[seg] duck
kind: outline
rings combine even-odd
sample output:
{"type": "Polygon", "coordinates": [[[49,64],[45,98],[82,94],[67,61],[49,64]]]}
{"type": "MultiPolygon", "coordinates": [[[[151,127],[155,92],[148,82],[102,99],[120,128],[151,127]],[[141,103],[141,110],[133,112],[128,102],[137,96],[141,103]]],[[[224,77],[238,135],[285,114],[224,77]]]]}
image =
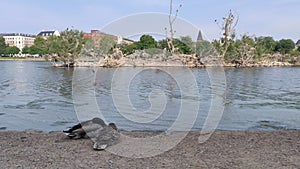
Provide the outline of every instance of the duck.
{"type": "Polygon", "coordinates": [[[91,119],[75,125],[68,129],[63,131],[70,139],[74,139],[89,138],[94,142],[93,147],[94,150],[103,150],[110,146],[111,146],[118,142],[120,135],[118,131],[118,129],[115,123],[109,123],[108,125],[101,119],[96,117],[96,118],[91,119]]]}
{"type": "Polygon", "coordinates": [[[62,131],[71,139],[74,139],[87,138],[87,133],[91,133],[96,130],[101,129],[106,125],[104,121],[102,119],[98,118],[93,118],[93,119],[82,122],[71,127],[70,129],[62,131]]]}
{"type": "Polygon", "coordinates": [[[99,130],[95,132],[95,137],[93,137],[90,139],[94,142],[93,147],[94,150],[104,150],[108,147],[116,144],[119,142],[120,134],[115,124],[113,123],[108,124],[110,125],[104,126],[102,130],[99,130]]]}

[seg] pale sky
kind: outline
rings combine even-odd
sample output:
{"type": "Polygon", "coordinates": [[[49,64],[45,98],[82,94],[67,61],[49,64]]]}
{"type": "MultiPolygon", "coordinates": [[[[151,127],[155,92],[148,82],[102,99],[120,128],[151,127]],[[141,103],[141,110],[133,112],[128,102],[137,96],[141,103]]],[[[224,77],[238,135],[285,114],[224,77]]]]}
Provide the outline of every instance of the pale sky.
{"type": "MultiPolygon", "coordinates": [[[[1,0],[0,5],[0,33],[23,33],[36,34],[43,30],[57,30],[62,31],[69,27],[71,27],[88,32],[92,29],[100,29],[111,22],[130,15],[153,12],[156,13],[163,13],[167,14],[169,11],[169,0],[74,0],[1,0]]],[[[237,35],[245,34],[259,36],[271,36],[278,40],[284,38],[289,38],[296,41],[300,38],[300,0],[295,0],[228,0],[174,0],[174,9],[182,3],[182,7],[179,11],[179,16],[202,30],[205,38],[209,40],[215,39],[220,37],[220,29],[214,19],[221,20],[227,13],[231,9],[239,15],[239,22],[236,28],[237,35]]]]}

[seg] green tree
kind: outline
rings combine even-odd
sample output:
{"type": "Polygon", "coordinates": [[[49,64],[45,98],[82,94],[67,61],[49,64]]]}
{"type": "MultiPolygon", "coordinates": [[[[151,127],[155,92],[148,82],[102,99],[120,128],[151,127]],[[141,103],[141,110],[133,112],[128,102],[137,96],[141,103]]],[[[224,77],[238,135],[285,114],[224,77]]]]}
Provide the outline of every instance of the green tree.
{"type": "Polygon", "coordinates": [[[297,52],[298,50],[300,53],[300,46],[298,46],[297,48],[297,52]]]}
{"type": "Polygon", "coordinates": [[[56,59],[63,62],[68,66],[75,61],[76,58],[78,58],[82,48],[85,41],[83,38],[83,33],[80,31],[71,29],[64,30],[66,31],[61,32],[59,39],[60,48],[58,52],[57,51],[58,56],[56,59]]]}
{"type": "Polygon", "coordinates": [[[277,43],[277,44],[275,48],[275,50],[281,53],[282,54],[286,54],[290,53],[294,48],[295,50],[295,42],[294,44],[293,40],[289,39],[282,39],[278,42],[277,43]]]}
{"type": "Polygon", "coordinates": [[[168,43],[166,39],[165,39],[158,41],[157,46],[158,48],[164,50],[165,49],[169,51],[169,48],[168,43]]]}
{"type": "Polygon", "coordinates": [[[200,41],[198,41],[196,45],[196,53],[197,57],[201,57],[200,58],[202,57],[209,56],[213,54],[215,54],[215,49],[213,45],[208,41],[204,40],[200,41]]]}
{"type": "Polygon", "coordinates": [[[274,37],[260,37],[255,39],[256,43],[256,47],[258,48],[262,48],[260,49],[264,52],[262,53],[273,54],[275,52],[276,42],[273,38],[274,37]]]}
{"type": "Polygon", "coordinates": [[[30,53],[31,48],[27,46],[25,46],[22,50],[22,54],[30,54],[31,52],[30,53]]]}
{"type": "Polygon", "coordinates": [[[112,52],[114,47],[116,44],[116,43],[112,37],[113,36],[105,35],[100,41],[100,45],[98,51],[99,49],[99,54],[102,55],[106,55],[112,52]]]}
{"type": "Polygon", "coordinates": [[[177,52],[181,54],[192,54],[193,51],[192,50],[188,45],[184,43],[180,40],[178,39],[174,39],[173,41],[175,49],[173,52],[177,52]]]}
{"type": "Polygon", "coordinates": [[[62,47],[61,43],[62,43],[61,39],[57,36],[51,36],[49,37],[48,38],[46,43],[47,45],[47,54],[52,55],[58,55],[58,54],[61,50],[61,45],[62,47]]]}
{"type": "Polygon", "coordinates": [[[143,35],[141,36],[139,41],[132,44],[126,45],[121,46],[121,50],[123,53],[124,54],[131,54],[135,52],[135,50],[145,50],[150,49],[157,48],[158,45],[154,38],[150,35],[143,35]]]}
{"type": "Polygon", "coordinates": [[[41,37],[39,37],[39,36],[35,38],[33,48],[32,46],[33,51],[32,49],[31,54],[37,54],[41,56],[46,54],[47,52],[47,44],[45,39],[41,37]]]}
{"type": "Polygon", "coordinates": [[[225,59],[226,61],[230,61],[238,59],[239,56],[237,55],[239,55],[238,50],[242,45],[243,44],[242,40],[238,40],[234,41],[235,40],[231,39],[226,53],[225,55],[225,59]]]}
{"type": "Polygon", "coordinates": [[[136,49],[137,51],[139,49],[137,43],[133,43],[131,44],[122,46],[121,49],[121,50],[123,53],[124,54],[129,55],[134,53],[136,49]]]}
{"type": "Polygon", "coordinates": [[[10,46],[6,48],[5,53],[6,54],[12,56],[17,54],[21,51],[20,50],[18,47],[14,46],[10,46]]]}
{"type": "Polygon", "coordinates": [[[43,54],[40,49],[39,47],[38,49],[38,47],[34,45],[28,48],[30,49],[28,51],[30,55],[39,55],[43,54]]]}
{"type": "Polygon", "coordinates": [[[5,49],[6,51],[7,46],[5,42],[5,39],[2,37],[0,37],[0,56],[3,54],[5,54],[5,49]]]}
{"type": "Polygon", "coordinates": [[[255,45],[255,42],[253,38],[247,35],[243,35],[241,40],[242,40],[243,43],[247,44],[252,47],[256,46],[255,45]]]}
{"type": "Polygon", "coordinates": [[[150,35],[142,35],[140,38],[140,42],[139,40],[138,45],[139,49],[143,50],[146,49],[155,48],[157,47],[157,43],[154,38],[150,35]]]}
{"type": "MultiPolygon", "coordinates": [[[[189,43],[185,43],[178,39],[173,39],[174,50],[173,53],[175,52],[183,54],[190,54],[194,53],[195,49],[194,51],[189,45],[189,43]]],[[[169,49],[168,41],[165,39],[161,40],[160,40],[157,45],[158,48],[163,50],[165,49],[171,53],[172,53],[170,47],[169,49]]]]}
{"type": "Polygon", "coordinates": [[[185,46],[187,46],[191,49],[192,53],[195,53],[195,44],[190,36],[182,36],[181,38],[180,36],[180,41],[185,44],[187,45],[185,46]]]}
{"type": "Polygon", "coordinates": [[[83,58],[88,59],[86,58],[91,58],[95,59],[99,54],[97,52],[99,47],[96,44],[94,39],[92,38],[88,38],[90,39],[87,39],[82,50],[80,54],[80,56],[83,60],[83,58]]]}
{"type": "Polygon", "coordinates": [[[243,41],[239,40],[234,41],[232,37],[231,39],[228,40],[227,45],[228,45],[226,49],[226,53],[223,53],[224,51],[224,44],[221,43],[223,43],[222,41],[224,40],[216,40],[212,43],[214,47],[214,50],[218,53],[215,55],[219,55],[219,56],[223,54],[223,56],[222,56],[225,61],[230,61],[234,60],[238,58],[238,48],[241,46],[242,42],[243,41]]]}

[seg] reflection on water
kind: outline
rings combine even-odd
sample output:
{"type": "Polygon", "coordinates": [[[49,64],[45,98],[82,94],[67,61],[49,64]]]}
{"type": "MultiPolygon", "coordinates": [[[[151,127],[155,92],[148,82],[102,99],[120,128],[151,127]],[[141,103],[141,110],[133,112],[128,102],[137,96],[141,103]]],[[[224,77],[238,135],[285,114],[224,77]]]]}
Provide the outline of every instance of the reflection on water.
{"type": "MultiPolygon", "coordinates": [[[[73,69],[53,68],[47,63],[14,61],[2,61],[0,65],[0,130],[30,130],[59,131],[78,122],[74,108],[72,96],[72,87],[73,69]]],[[[300,129],[300,67],[275,67],[273,68],[253,68],[237,69],[231,68],[225,69],[227,84],[227,88],[223,104],[225,108],[223,116],[218,128],[221,130],[279,130],[300,129]]],[[[198,130],[202,128],[211,105],[212,94],[210,82],[208,74],[205,69],[193,69],[191,70],[195,77],[199,88],[199,98],[192,93],[188,95],[182,95],[181,90],[176,80],[169,74],[163,71],[155,69],[146,69],[133,78],[129,86],[129,93],[123,90],[117,91],[119,97],[126,95],[130,100],[132,107],[127,107],[123,105],[123,109],[128,111],[133,108],[139,112],[137,116],[146,116],[145,112],[152,107],[150,98],[155,99],[155,92],[164,96],[166,103],[164,110],[157,118],[148,123],[133,122],[125,118],[124,115],[119,113],[113,101],[111,89],[114,84],[112,81],[115,69],[106,69],[100,68],[94,72],[96,76],[94,84],[97,103],[107,122],[116,122],[120,128],[126,130],[165,130],[169,128],[177,117],[180,112],[182,99],[190,103],[200,103],[199,112],[193,129],[198,130]]],[[[185,78],[183,68],[169,68],[168,71],[175,73],[180,77],[185,78]]],[[[122,68],[125,80],[127,74],[135,68],[122,68]]],[[[187,88],[191,85],[191,81],[187,80],[182,84],[187,88]]],[[[86,68],[82,68],[82,72],[86,71],[86,68]]],[[[185,125],[183,121],[181,125],[185,125]]]]}

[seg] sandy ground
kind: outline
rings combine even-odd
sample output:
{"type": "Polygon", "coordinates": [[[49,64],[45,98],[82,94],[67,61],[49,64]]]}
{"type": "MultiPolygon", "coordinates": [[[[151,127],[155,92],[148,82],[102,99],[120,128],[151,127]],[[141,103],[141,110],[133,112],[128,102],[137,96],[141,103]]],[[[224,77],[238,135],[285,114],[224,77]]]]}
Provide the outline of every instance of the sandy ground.
{"type": "MultiPolygon", "coordinates": [[[[75,168],[173,168],[239,168],[288,168],[300,169],[300,131],[264,132],[248,132],[226,131],[219,131],[214,133],[210,139],[201,145],[198,141],[199,133],[195,132],[191,132],[185,139],[172,149],[162,154],[152,157],[136,159],[118,156],[106,151],[94,151],[92,148],[92,142],[90,139],[70,140],[62,133],[23,132],[0,132],[0,168],[75,168]]],[[[147,132],[135,132],[137,133],[122,132],[123,134],[132,135],[139,137],[144,137],[154,134],[147,132]]]]}

